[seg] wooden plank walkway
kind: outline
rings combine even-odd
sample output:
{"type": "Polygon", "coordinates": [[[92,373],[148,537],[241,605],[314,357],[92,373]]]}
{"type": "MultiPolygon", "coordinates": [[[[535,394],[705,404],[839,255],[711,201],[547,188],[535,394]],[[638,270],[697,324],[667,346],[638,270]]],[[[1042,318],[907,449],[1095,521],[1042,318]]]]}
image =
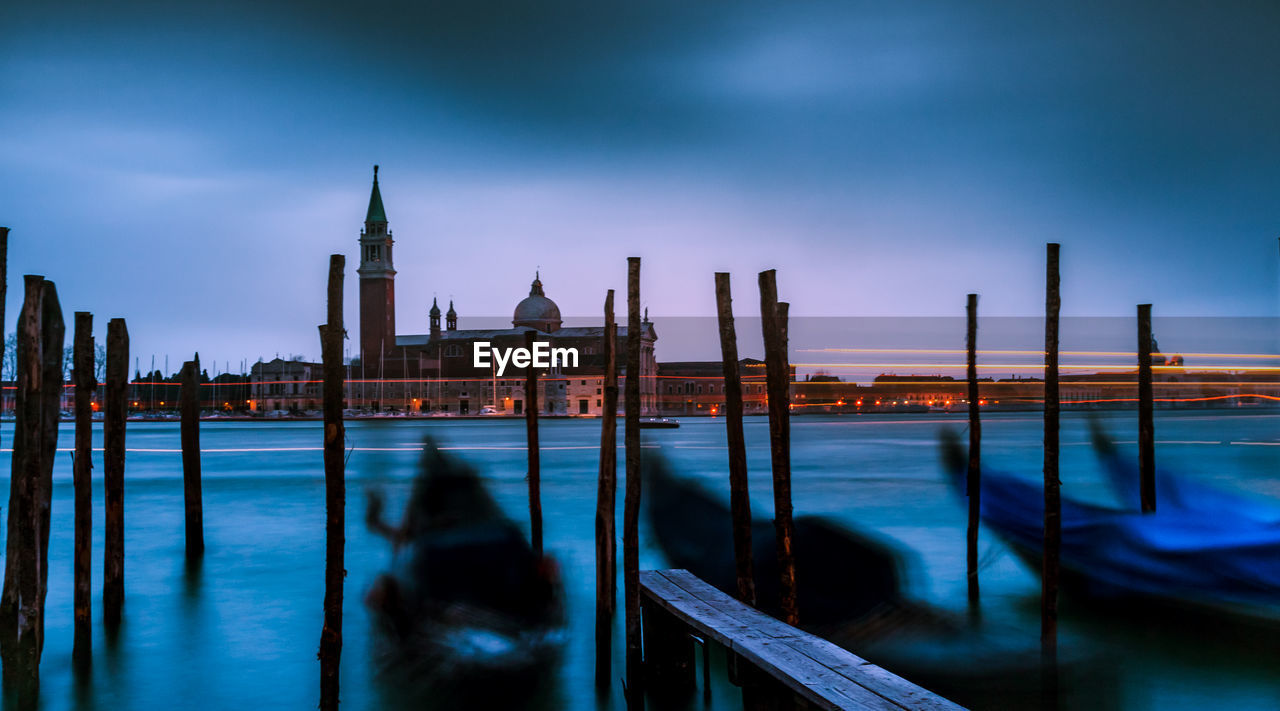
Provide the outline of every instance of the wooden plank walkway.
{"type": "Polygon", "coordinates": [[[820,709],[841,710],[845,709],[894,711],[917,709],[956,711],[962,707],[866,661],[846,650],[818,637],[797,629],[741,603],[684,570],[652,570],[640,572],[640,589],[646,601],[665,610],[697,634],[715,641],[782,683],[797,695],[820,709]]]}

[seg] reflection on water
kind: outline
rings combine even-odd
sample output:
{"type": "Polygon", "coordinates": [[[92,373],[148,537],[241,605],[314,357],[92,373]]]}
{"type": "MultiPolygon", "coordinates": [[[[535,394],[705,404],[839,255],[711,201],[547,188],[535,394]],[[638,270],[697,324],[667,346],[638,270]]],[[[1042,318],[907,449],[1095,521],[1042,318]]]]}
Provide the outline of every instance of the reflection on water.
{"type": "MultiPolygon", "coordinates": [[[[322,619],[324,548],[324,493],[320,422],[278,423],[205,423],[201,443],[207,450],[203,460],[206,556],[197,570],[185,561],[181,467],[177,423],[129,423],[128,440],[130,451],[126,471],[126,556],[124,621],[114,642],[101,628],[101,563],[94,563],[94,653],[91,669],[77,680],[72,666],[72,477],[68,458],[56,462],[41,708],[58,709],[230,708],[246,704],[312,709],[318,701],[318,642],[322,619]]],[[[965,610],[964,513],[942,478],[936,450],[938,428],[964,424],[952,417],[797,417],[792,422],[795,513],[822,515],[890,539],[910,551],[903,582],[908,595],[961,614],[965,610]]],[[[392,559],[386,542],[366,531],[362,515],[366,487],[385,490],[389,512],[404,509],[424,434],[431,433],[476,466],[502,511],[522,526],[527,520],[523,421],[350,422],[348,504],[342,697],[344,708],[378,709],[404,701],[373,669],[376,646],[363,596],[392,559]]],[[[1273,677],[1280,655],[1261,633],[1164,615],[1102,610],[1067,597],[1062,604],[1062,643],[1116,654],[1115,688],[1125,707],[1269,709],[1280,705],[1280,682],[1273,677]]],[[[593,692],[594,528],[599,421],[543,421],[542,488],[546,550],[559,562],[566,585],[569,639],[549,681],[524,695],[538,707],[552,709],[622,708],[620,682],[603,701],[593,692]]],[[[1214,485],[1280,499],[1280,447],[1238,443],[1276,442],[1280,416],[1157,412],[1158,456],[1177,460],[1179,470],[1214,485]]],[[[1038,580],[985,531],[981,543],[984,618],[1034,635],[1038,629],[1038,580]]],[[[678,430],[646,431],[680,470],[721,491],[727,487],[723,421],[686,419],[678,430]]],[[[989,415],[984,421],[984,462],[1002,470],[1039,476],[1041,418],[1035,413],[989,415]]],[[[1109,493],[1091,449],[1084,419],[1064,416],[1062,468],[1065,494],[1087,501],[1108,501],[1109,493]]],[[[767,424],[763,418],[749,418],[746,429],[755,514],[770,515],[767,424]]],[[[714,653],[711,709],[740,708],[740,695],[727,681],[722,654],[714,653]]],[[[94,561],[102,561],[101,478],[95,480],[94,561]]],[[[666,565],[643,523],[641,565],[646,568],[666,565]]],[[[1114,413],[1107,423],[1132,455],[1125,432],[1137,429],[1132,414],[1114,413]]],[[[614,630],[614,676],[621,677],[623,635],[620,619],[614,630]]],[[[60,444],[70,446],[72,427],[62,426],[60,444]]],[[[0,472],[7,487],[8,453],[2,454],[0,472]]],[[[700,696],[690,700],[690,708],[705,708],[700,696]]]]}

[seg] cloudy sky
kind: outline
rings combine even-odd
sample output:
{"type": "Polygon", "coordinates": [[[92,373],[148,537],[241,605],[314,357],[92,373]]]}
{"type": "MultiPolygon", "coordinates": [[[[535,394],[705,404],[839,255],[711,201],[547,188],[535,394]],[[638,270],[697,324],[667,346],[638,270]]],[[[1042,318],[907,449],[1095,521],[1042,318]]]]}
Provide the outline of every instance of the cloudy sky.
{"type": "Polygon", "coordinates": [[[0,221],[11,228],[6,329],[13,329],[24,272],[56,280],[65,310],[92,310],[101,335],[108,317],[125,316],[141,361],[199,351],[208,363],[298,353],[316,356],[328,253],[348,254],[347,318],[355,326],[355,247],[376,162],[395,239],[399,332],[422,333],[432,296],[454,299],[462,316],[505,316],[526,292],[535,267],[565,315],[598,314],[605,288],[625,288],[625,256],[644,257],[644,301],[654,315],[714,314],[712,272],[733,271],[741,310],[752,311],[756,271],[776,266],[781,294],[796,315],[961,315],[966,292],[978,291],[984,314],[1033,315],[1042,312],[1044,242],[1063,242],[1064,315],[1129,316],[1137,302],[1154,302],[1158,316],[1277,316],[1280,221],[1280,4],[1265,3],[1068,3],[1034,10],[1029,3],[630,3],[410,3],[362,7],[349,3],[175,9],[170,3],[124,5],[9,3],[0,11],[0,221]]]}

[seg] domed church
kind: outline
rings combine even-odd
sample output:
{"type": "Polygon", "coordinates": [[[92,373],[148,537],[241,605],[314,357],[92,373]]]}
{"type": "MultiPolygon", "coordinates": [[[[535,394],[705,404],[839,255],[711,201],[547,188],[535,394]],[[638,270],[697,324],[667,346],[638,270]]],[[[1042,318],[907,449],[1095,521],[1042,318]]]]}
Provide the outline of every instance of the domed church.
{"type": "Polygon", "coordinates": [[[517,328],[524,327],[532,328],[549,333],[557,331],[561,325],[560,312],[555,302],[545,296],[538,272],[535,272],[535,278],[531,285],[529,296],[519,302],[515,309],[512,320],[513,326],[517,328]]]}
{"type": "MultiPolygon", "coordinates": [[[[554,415],[601,415],[603,407],[603,325],[564,327],[558,305],[547,295],[537,270],[527,295],[514,306],[511,329],[458,329],[458,313],[451,299],[441,328],[441,311],[435,299],[427,314],[427,334],[396,335],[392,241],[378,181],[377,165],[364,228],[360,236],[360,355],[349,376],[349,407],[364,410],[460,415],[493,414],[523,415],[525,370],[509,367],[500,379],[492,368],[474,368],[473,343],[486,341],[495,349],[524,347],[526,332],[533,331],[538,341],[549,341],[552,348],[577,348],[578,365],[539,371],[539,412],[554,415]]],[[[641,326],[641,414],[656,413],[656,333],[646,314],[641,326]]],[[[627,326],[619,323],[615,345],[619,383],[619,412],[622,408],[627,326]]]]}

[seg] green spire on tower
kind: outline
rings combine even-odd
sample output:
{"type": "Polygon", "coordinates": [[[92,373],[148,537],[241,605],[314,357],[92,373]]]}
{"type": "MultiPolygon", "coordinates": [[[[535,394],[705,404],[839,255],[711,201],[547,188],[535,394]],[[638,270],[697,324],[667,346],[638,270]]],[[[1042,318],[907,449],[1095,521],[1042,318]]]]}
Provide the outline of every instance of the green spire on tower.
{"type": "Polygon", "coordinates": [[[370,200],[366,218],[366,222],[372,223],[377,222],[385,223],[387,220],[379,188],[377,175],[379,166],[374,165],[374,178],[370,200]]]}

